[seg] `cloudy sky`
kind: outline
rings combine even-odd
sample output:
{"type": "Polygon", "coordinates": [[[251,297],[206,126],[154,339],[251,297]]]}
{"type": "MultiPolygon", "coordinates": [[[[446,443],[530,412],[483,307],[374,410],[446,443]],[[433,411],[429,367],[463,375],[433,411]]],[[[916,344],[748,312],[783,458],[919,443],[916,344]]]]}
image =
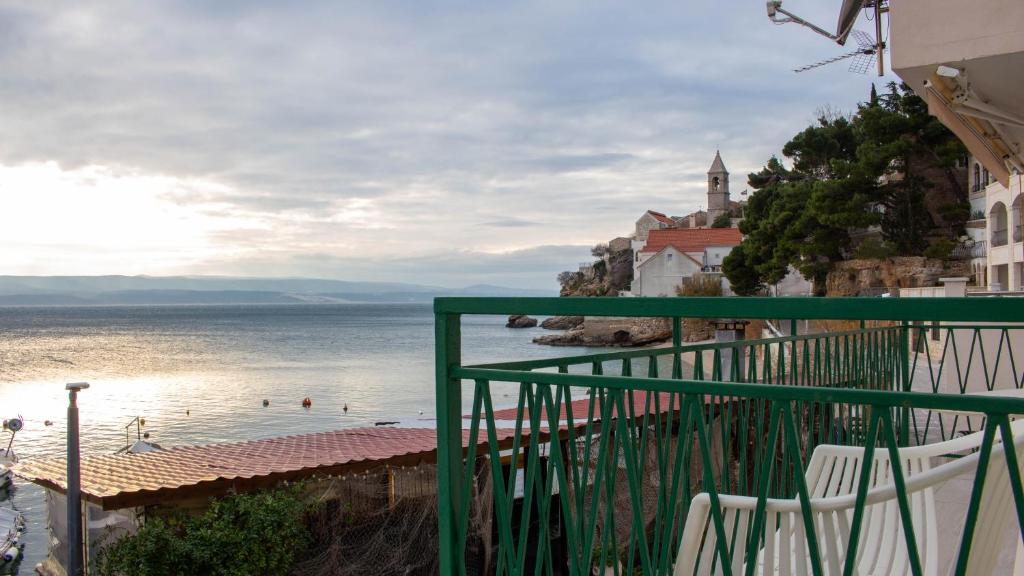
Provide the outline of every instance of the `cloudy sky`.
{"type": "MultiPolygon", "coordinates": [[[[845,63],[798,75],[791,68],[841,53],[843,49],[795,25],[773,26],[766,18],[763,0],[683,0],[642,2],[546,1],[285,2],[253,0],[64,2],[0,0],[0,274],[202,274],[382,280],[453,286],[478,283],[551,288],[556,273],[588,258],[588,246],[630,232],[634,220],[647,207],[682,215],[705,203],[705,173],[717,148],[722,151],[736,195],[745,185],[745,174],[758,168],[823,107],[851,111],[875,78],[848,73],[845,63]]],[[[839,1],[786,0],[786,6],[833,28],[839,1]]]]}

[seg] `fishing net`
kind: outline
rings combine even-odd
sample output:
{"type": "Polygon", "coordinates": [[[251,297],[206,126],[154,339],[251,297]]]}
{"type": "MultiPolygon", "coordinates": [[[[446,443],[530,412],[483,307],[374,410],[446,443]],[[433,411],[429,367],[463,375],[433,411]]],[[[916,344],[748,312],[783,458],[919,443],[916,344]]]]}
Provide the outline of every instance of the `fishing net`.
{"type": "MultiPolygon", "coordinates": [[[[411,467],[384,467],[363,473],[325,479],[310,482],[310,493],[319,503],[309,520],[314,543],[304,558],[292,571],[294,576],[431,575],[439,574],[438,557],[439,541],[436,466],[431,463],[411,467]]],[[[492,503],[493,497],[489,476],[481,462],[470,488],[471,492],[466,551],[468,574],[485,574],[490,561],[492,503]]]]}

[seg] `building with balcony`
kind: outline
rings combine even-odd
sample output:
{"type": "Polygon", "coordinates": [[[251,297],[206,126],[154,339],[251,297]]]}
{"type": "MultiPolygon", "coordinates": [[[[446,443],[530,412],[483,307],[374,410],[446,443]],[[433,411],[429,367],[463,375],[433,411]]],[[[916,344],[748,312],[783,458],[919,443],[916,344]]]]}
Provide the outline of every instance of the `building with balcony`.
{"type": "Polygon", "coordinates": [[[1021,195],[1018,186],[1015,194],[998,182],[991,182],[984,188],[988,237],[987,264],[988,288],[993,291],[1020,291],[1024,286],[1024,245],[1022,235],[1021,195]]]}
{"type": "Polygon", "coordinates": [[[986,219],[984,238],[987,242],[985,273],[978,283],[996,290],[1020,290],[1024,285],[1024,252],[1021,245],[1021,221],[1020,198],[1024,168],[1024,45],[1024,3],[1014,0],[980,0],[966,5],[955,0],[902,0],[889,6],[892,69],[927,102],[930,111],[962,140],[972,155],[969,172],[972,217],[967,232],[977,240],[980,216],[986,219]],[[979,215],[982,197],[985,210],[979,215]],[[954,14],[956,25],[950,26],[954,14]]]}

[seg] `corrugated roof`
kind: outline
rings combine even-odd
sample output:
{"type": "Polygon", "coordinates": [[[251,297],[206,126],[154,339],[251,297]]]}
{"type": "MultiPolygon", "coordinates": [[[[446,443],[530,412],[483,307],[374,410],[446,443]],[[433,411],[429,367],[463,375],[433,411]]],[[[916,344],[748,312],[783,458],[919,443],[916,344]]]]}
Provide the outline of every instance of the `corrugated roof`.
{"type": "MultiPolygon", "coordinates": [[[[269,486],[281,481],[319,474],[338,474],[355,472],[386,464],[407,465],[436,459],[436,430],[432,428],[397,428],[376,427],[334,431],[243,442],[177,447],[146,453],[85,456],[81,461],[82,498],[108,509],[159,504],[171,493],[176,498],[223,493],[232,488],[269,486]]],[[[66,491],[66,459],[53,459],[20,463],[14,472],[22,478],[62,492],[66,491]]],[[[498,430],[499,445],[511,441],[515,430],[498,430]]],[[[468,446],[469,430],[463,430],[463,450],[468,446]]]]}
{"type": "Polygon", "coordinates": [[[640,252],[658,252],[667,246],[672,246],[681,252],[703,252],[707,246],[735,246],[741,243],[742,235],[738,228],[684,228],[682,229],[672,229],[650,230],[646,244],[640,252]]]}

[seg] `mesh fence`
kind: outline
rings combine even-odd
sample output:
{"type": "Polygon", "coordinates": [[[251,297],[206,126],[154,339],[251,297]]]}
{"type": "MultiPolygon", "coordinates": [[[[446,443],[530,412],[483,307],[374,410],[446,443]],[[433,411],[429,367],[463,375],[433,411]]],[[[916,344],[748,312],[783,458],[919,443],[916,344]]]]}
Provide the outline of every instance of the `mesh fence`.
{"type": "MultiPolygon", "coordinates": [[[[438,530],[436,465],[424,464],[412,467],[385,467],[364,473],[313,481],[308,484],[312,497],[319,501],[310,519],[313,542],[304,559],[291,571],[294,576],[430,575],[439,574],[438,557],[439,535],[438,530]]],[[[490,563],[492,502],[493,497],[489,477],[481,466],[471,487],[470,512],[466,551],[468,574],[485,574],[490,563]]]]}

